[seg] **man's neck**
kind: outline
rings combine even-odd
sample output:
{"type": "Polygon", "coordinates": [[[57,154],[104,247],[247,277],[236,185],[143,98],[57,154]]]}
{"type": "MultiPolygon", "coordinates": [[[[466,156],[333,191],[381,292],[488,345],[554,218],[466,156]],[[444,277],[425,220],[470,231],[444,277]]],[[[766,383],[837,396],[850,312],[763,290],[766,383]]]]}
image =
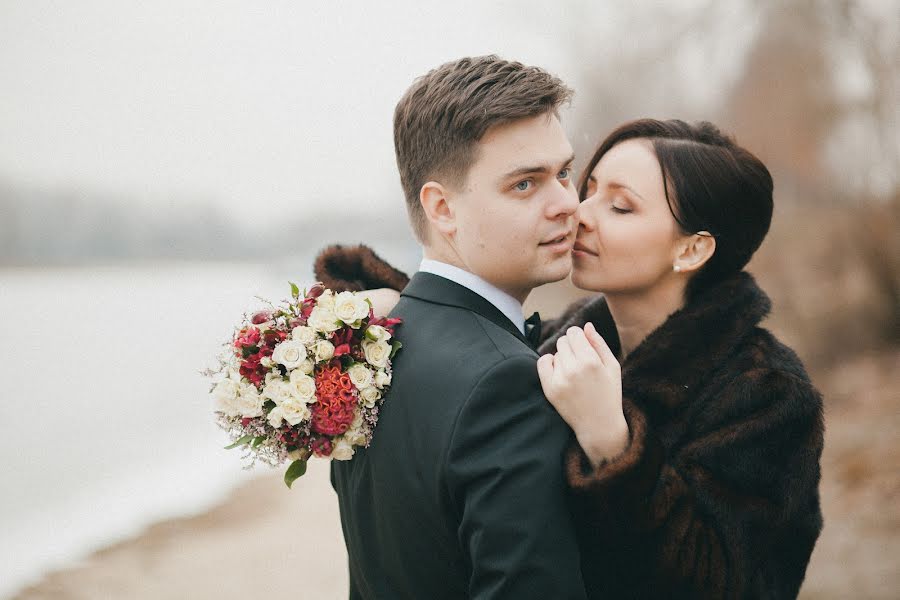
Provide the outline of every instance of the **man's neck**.
{"type": "Polygon", "coordinates": [[[503,285],[483,277],[468,267],[457,253],[453,249],[431,248],[423,246],[423,259],[430,260],[449,265],[467,272],[477,277],[487,284],[493,287],[516,300],[520,305],[524,303],[530,294],[532,289],[521,290],[517,289],[514,290],[508,289],[503,285]]]}
{"type": "Polygon", "coordinates": [[[522,310],[522,303],[515,297],[475,274],[460,267],[425,257],[420,266],[420,270],[437,275],[460,285],[481,296],[493,305],[509,319],[520,331],[524,333],[524,318],[522,310]]]}

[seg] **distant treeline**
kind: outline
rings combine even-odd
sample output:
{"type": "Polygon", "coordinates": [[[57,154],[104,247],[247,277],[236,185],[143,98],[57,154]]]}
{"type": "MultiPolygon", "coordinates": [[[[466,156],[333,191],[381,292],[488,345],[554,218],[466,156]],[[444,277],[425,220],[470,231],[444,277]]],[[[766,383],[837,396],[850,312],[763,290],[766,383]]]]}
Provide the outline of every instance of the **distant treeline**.
{"type": "Polygon", "coordinates": [[[0,182],[0,265],[48,265],[154,259],[169,260],[260,260],[268,257],[312,253],[328,243],[350,243],[365,242],[377,247],[380,242],[389,241],[393,245],[407,240],[412,250],[415,246],[402,209],[389,215],[374,217],[369,215],[330,217],[316,215],[285,220],[282,216],[261,214],[259,221],[245,227],[231,219],[214,206],[190,201],[174,203],[164,201],[165,210],[157,210],[148,202],[126,203],[82,192],[50,192],[18,189],[0,182]]]}

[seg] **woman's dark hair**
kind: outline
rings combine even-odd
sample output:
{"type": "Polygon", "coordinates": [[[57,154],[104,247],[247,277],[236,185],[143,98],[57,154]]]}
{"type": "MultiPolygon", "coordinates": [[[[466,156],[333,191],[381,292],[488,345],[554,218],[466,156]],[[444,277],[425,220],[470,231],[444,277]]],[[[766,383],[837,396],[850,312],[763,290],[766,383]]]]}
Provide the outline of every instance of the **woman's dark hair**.
{"type": "Polygon", "coordinates": [[[692,124],[679,120],[640,119],[626,123],[615,130],[602,142],[584,170],[579,187],[579,199],[585,201],[589,176],[603,156],[617,144],[630,139],[645,139],[651,142],[662,171],[665,193],[670,210],[683,232],[689,234],[707,231],[716,238],[716,251],[699,272],[693,276],[687,287],[688,300],[708,286],[742,270],[762,242],[769,229],[773,210],[773,183],[769,171],[757,157],[737,144],[714,125],[705,121],[692,124]]]}

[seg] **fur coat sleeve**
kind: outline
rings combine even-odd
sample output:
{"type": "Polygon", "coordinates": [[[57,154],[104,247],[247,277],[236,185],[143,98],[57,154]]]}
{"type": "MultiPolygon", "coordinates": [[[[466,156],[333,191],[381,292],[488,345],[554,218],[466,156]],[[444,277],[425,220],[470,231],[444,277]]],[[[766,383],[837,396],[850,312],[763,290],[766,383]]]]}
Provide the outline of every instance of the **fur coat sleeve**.
{"type": "Polygon", "coordinates": [[[349,246],[333,245],[325,248],[319,253],[314,262],[313,269],[315,277],[327,287],[337,292],[346,291],[358,291],[367,289],[388,288],[400,291],[409,283],[409,276],[395,268],[377,255],[372,249],[364,245],[349,246]]]}

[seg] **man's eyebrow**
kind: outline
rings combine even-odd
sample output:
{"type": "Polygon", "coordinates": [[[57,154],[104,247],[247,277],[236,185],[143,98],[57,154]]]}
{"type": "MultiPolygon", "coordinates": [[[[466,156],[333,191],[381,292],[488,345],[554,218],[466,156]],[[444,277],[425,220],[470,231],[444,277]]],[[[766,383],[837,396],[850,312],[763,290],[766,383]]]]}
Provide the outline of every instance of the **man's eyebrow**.
{"type": "MultiPolygon", "coordinates": [[[[542,173],[544,174],[557,171],[558,170],[556,166],[545,163],[541,164],[519,167],[503,175],[502,179],[508,179],[534,173],[542,173]]],[[[563,168],[564,167],[574,162],[575,154],[573,153],[569,158],[562,163],[563,168]]]]}

